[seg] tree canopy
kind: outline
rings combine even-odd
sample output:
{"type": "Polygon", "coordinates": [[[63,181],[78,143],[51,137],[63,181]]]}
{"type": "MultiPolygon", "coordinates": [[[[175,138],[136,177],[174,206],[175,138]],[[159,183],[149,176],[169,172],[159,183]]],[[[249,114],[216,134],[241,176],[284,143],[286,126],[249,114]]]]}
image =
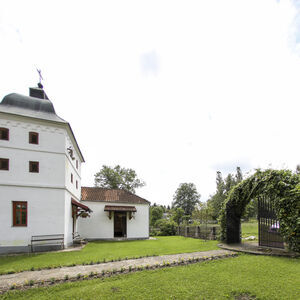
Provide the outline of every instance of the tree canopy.
{"type": "Polygon", "coordinates": [[[134,193],[136,188],[143,187],[146,183],[138,178],[136,173],[133,169],[127,168],[122,168],[119,164],[114,167],[103,165],[100,171],[94,175],[94,185],[97,187],[109,188],[114,189],[122,189],[134,193]]]}
{"type": "Polygon", "coordinates": [[[199,203],[200,195],[197,191],[196,186],[192,183],[181,183],[177,189],[173,197],[173,199],[172,206],[176,208],[178,207],[183,209],[185,214],[191,216],[196,204],[199,203]]]}
{"type": "Polygon", "coordinates": [[[230,172],[224,180],[220,171],[217,171],[216,180],[216,192],[212,197],[211,195],[207,202],[209,210],[211,213],[211,217],[216,221],[219,216],[220,212],[224,202],[229,193],[232,188],[243,180],[243,176],[240,167],[236,167],[236,175],[230,174],[230,172]]]}

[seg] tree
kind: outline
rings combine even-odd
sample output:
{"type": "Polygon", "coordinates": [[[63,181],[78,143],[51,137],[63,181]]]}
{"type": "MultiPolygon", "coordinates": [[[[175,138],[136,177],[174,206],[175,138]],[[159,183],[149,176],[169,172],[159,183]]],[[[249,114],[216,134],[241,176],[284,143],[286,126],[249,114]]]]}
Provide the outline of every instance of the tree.
{"type": "Polygon", "coordinates": [[[225,179],[223,181],[222,174],[219,170],[217,173],[216,180],[216,193],[212,196],[210,196],[210,198],[207,202],[213,219],[216,220],[218,217],[220,213],[223,204],[225,200],[228,196],[231,189],[243,180],[243,177],[242,172],[240,167],[236,167],[236,174],[235,176],[229,173],[225,179]]]}
{"type": "Polygon", "coordinates": [[[173,201],[172,203],[173,207],[178,208],[178,207],[183,209],[185,214],[191,216],[192,213],[196,204],[199,203],[200,195],[197,191],[196,186],[192,183],[181,183],[175,193],[173,197],[173,201]]]}
{"type": "Polygon", "coordinates": [[[296,167],[296,174],[300,174],[300,165],[299,163],[296,167]]]}
{"type": "Polygon", "coordinates": [[[222,177],[222,173],[219,171],[217,171],[216,182],[216,193],[212,196],[210,198],[207,202],[208,202],[208,206],[211,212],[212,217],[215,221],[218,218],[222,205],[226,198],[225,191],[226,193],[225,183],[222,177]]]}
{"type": "Polygon", "coordinates": [[[183,218],[184,214],[184,210],[182,208],[178,207],[173,209],[172,219],[179,225],[182,223],[183,218]]]}
{"type": "Polygon", "coordinates": [[[211,211],[207,204],[207,202],[200,202],[195,208],[192,214],[192,218],[194,222],[202,224],[203,223],[207,222],[207,221],[212,219],[211,211]]]}
{"type": "Polygon", "coordinates": [[[120,165],[114,167],[110,167],[105,165],[103,165],[101,170],[94,175],[94,185],[97,187],[109,188],[114,189],[122,189],[130,192],[135,193],[135,189],[143,186],[146,184],[142,180],[138,179],[136,172],[132,169],[121,168],[120,165]]]}
{"type": "Polygon", "coordinates": [[[153,226],[154,226],[154,225],[158,220],[162,219],[163,215],[163,208],[159,206],[153,206],[151,207],[150,208],[150,225],[153,226]]]}
{"type": "Polygon", "coordinates": [[[243,179],[243,175],[240,167],[237,167],[236,169],[236,173],[235,178],[236,184],[240,183],[243,179]]]}

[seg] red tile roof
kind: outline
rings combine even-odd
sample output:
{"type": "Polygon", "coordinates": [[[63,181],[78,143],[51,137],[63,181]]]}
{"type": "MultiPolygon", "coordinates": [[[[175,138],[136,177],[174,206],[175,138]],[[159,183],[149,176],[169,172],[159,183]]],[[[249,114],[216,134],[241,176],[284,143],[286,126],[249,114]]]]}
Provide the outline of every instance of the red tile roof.
{"type": "Polygon", "coordinates": [[[106,202],[126,203],[141,204],[150,204],[150,202],[134,194],[124,190],[118,189],[112,189],[93,187],[82,187],[81,190],[81,200],[84,201],[106,202]]]}

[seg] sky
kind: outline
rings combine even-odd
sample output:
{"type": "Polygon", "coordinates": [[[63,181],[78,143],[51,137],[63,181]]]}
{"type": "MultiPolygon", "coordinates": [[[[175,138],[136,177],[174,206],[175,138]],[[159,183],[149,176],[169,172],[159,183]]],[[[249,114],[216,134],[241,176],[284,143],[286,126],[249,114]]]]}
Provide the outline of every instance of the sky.
{"type": "Polygon", "coordinates": [[[36,67],[42,70],[44,88],[58,115],[70,123],[86,162],[82,165],[82,186],[93,186],[94,175],[104,165],[125,167],[134,169],[139,177],[146,182],[146,186],[137,190],[137,194],[152,202],[166,205],[171,204],[174,194],[180,183],[194,183],[201,196],[201,201],[206,201],[215,191],[216,172],[221,171],[224,177],[240,166],[244,174],[252,174],[256,168],[288,168],[294,170],[300,162],[299,115],[300,79],[300,1],[258,0],[220,0],[192,1],[186,0],[116,1],[59,1],[47,0],[31,1],[0,0],[0,100],[6,95],[13,92],[28,95],[28,88],[37,84],[39,78],[36,67]]]}

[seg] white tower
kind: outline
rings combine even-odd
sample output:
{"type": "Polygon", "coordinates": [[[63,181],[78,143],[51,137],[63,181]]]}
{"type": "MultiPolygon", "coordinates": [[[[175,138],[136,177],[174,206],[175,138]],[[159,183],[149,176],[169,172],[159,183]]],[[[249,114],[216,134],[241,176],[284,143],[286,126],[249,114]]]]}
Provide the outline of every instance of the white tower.
{"type": "Polygon", "coordinates": [[[0,104],[0,241],[0,253],[17,252],[27,251],[31,240],[31,236],[36,235],[64,234],[64,242],[65,246],[72,244],[72,233],[76,231],[76,217],[74,213],[79,203],[81,191],[81,164],[84,160],[69,123],[57,116],[52,103],[42,88],[30,88],[30,97],[14,93],[5,96],[0,104]]]}

